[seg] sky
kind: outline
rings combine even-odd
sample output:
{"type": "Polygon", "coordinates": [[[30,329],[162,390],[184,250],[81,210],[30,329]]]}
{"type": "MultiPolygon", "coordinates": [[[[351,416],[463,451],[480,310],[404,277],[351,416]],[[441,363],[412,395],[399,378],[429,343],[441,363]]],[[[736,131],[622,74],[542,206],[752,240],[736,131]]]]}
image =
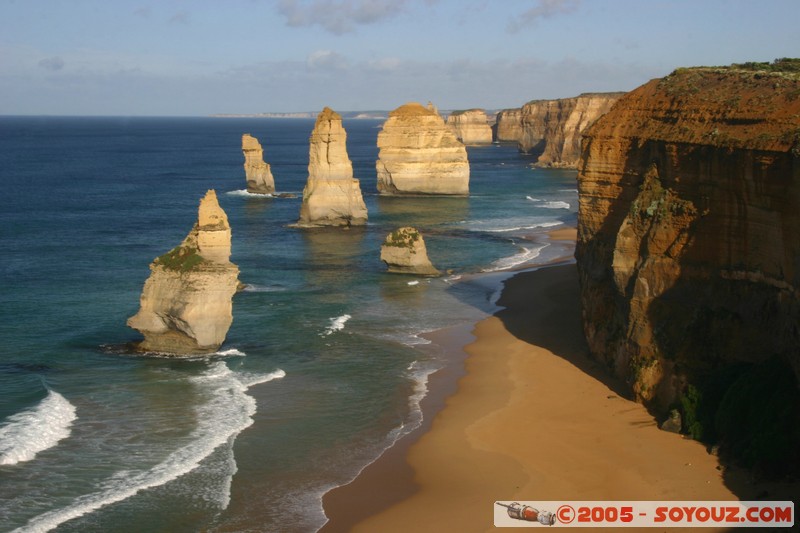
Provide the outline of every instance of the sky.
{"type": "Polygon", "coordinates": [[[340,111],[389,110],[410,101],[432,102],[442,109],[518,107],[529,100],[569,97],[585,92],[627,91],[680,67],[771,60],[781,57],[800,57],[800,0],[129,0],[0,0],[0,115],[108,115],[205,116],[209,114],[317,111],[326,105],[340,111]]]}

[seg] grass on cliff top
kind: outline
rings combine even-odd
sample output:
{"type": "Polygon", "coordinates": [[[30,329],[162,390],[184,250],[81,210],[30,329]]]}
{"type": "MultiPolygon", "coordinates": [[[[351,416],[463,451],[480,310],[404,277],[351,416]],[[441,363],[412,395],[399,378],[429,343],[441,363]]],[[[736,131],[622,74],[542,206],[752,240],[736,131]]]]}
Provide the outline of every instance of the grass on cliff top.
{"type": "Polygon", "coordinates": [[[156,258],[155,263],[168,269],[183,272],[189,272],[204,262],[205,260],[199,253],[197,248],[182,246],[178,246],[165,254],[156,258]]]}
{"type": "Polygon", "coordinates": [[[684,68],[678,68],[669,75],[671,76],[694,70],[731,71],[740,71],[758,73],[768,73],[788,75],[793,78],[800,75],[800,58],[778,58],[771,62],[755,62],[735,63],[728,66],[703,66],[684,68]]]}
{"type": "Polygon", "coordinates": [[[414,243],[421,238],[420,232],[416,230],[410,231],[402,229],[399,229],[392,232],[387,238],[384,243],[385,246],[398,247],[403,247],[413,248],[414,243]]]}

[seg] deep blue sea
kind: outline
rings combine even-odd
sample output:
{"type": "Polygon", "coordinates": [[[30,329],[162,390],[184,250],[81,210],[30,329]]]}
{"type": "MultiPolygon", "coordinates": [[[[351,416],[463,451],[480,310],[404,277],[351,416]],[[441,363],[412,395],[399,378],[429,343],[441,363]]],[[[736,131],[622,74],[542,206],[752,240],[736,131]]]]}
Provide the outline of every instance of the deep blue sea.
{"type": "Polygon", "coordinates": [[[377,196],[375,164],[380,120],[346,120],[348,150],[370,214],[366,228],[306,230],[288,227],[298,219],[308,162],[308,139],[314,120],[187,118],[108,118],[0,117],[0,460],[0,531],[122,532],[264,531],[311,532],[326,522],[320,500],[325,491],[349,481],[397,439],[420,424],[419,404],[431,372],[449,363],[446,352],[418,335],[441,328],[476,321],[492,312],[502,270],[523,264],[543,262],[564,254],[564,248],[546,241],[547,230],[576,222],[577,195],[574,171],[537,169],[510,144],[467,148],[472,172],[469,198],[389,198],[377,196]],[[215,189],[233,230],[233,256],[247,289],[233,297],[234,322],[218,355],[187,360],[134,356],[123,345],[140,338],[125,322],[135,313],[150,261],[180,243],[196,221],[198,201],[208,189],[215,189]],[[380,243],[390,231],[408,224],[422,231],[433,264],[448,275],[431,280],[387,274],[379,258],[380,243]],[[279,191],[297,193],[296,199],[246,195],[240,137],[245,132],[260,138],[279,191]]]}

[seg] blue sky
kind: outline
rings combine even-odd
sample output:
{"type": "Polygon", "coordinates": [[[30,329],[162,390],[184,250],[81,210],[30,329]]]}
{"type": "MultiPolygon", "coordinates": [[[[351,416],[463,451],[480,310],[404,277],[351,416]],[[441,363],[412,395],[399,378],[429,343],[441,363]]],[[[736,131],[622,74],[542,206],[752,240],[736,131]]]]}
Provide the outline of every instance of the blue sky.
{"type": "Polygon", "coordinates": [[[316,111],[327,105],[338,110],[391,109],[408,101],[432,101],[442,109],[517,107],[531,99],[567,97],[590,91],[630,90],[652,78],[664,76],[679,66],[714,65],[800,56],[800,0],[203,0],[0,0],[0,114],[111,115],[203,115],[222,113],[316,111]]]}

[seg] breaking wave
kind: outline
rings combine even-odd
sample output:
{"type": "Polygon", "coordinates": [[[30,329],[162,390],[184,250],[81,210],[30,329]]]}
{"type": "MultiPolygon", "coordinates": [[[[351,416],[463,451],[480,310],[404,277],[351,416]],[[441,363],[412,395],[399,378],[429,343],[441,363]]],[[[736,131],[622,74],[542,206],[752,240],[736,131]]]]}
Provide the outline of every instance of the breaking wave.
{"type": "Polygon", "coordinates": [[[75,407],[59,393],[49,389],[47,396],[40,401],[38,405],[15,414],[8,418],[6,423],[0,427],[0,465],[11,465],[32,460],[38,453],[53,447],[60,441],[68,437],[71,432],[71,425],[77,417],[75,407]]]}
{"type": "Polygon", "coordinates": [[[347,321],[352,318],[349,314],[345,314],[338,317],[334,317],[330,318],[331,323],[321,335],[322,336],[327,336],[339,331],[343,330],[347,321]]]}

